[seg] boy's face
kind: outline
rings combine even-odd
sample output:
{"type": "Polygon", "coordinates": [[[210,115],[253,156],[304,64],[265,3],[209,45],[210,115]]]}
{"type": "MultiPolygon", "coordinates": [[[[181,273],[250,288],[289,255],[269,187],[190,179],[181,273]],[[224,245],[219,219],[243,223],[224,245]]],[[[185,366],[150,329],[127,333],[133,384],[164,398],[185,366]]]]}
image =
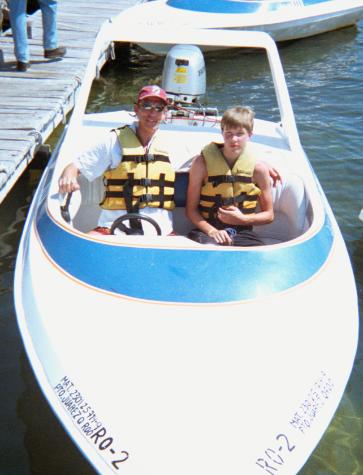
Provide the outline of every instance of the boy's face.
{"type": "Polygon", "coordinates": [[[245,147],[246,143],[250,138],[251,134],[243,127],[225,127],[222,132],[224,140],[224,152],[229,155],[237,157],[242,153],[245,147]]]}

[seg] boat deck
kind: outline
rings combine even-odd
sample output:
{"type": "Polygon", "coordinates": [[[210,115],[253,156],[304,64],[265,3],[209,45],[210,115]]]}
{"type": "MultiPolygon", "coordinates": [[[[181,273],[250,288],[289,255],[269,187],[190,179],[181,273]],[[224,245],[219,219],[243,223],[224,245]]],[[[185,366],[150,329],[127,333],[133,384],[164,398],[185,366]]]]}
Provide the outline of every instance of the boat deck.
{"type": "MultiPolygon", "coordinates": [[[[37,153],[42,150],[47,152],[47,148],[44,144],[60,123],[66,121],[67,114],[73,108],[78,89],[83,78],[95,38],[103,22],[115,16],[123,10],[135,4],[138,0],[109,0],[105,3],[99,0],[82,0],[75,2],[68,0],[61,0],[58,7],[58,27],[59,43],[67,47],[67,56],[61,60],[47,60],[43,58],[41,14],[39,10],[29,17],[31,36],[29,43],[31,54],[31,66],[27,72],[17,72],[11,30],[6,30],[0,38],[0,199],[1,203],[37,153]]],[[[110,45],[106,45],[105,49],[99,60],[95,76],[112,54],[110,45]]]]}

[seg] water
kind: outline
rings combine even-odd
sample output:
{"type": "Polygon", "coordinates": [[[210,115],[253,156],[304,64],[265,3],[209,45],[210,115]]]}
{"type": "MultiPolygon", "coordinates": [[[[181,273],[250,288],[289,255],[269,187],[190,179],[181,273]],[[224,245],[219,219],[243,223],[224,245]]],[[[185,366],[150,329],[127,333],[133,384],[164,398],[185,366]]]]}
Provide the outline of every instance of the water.
{"type": "MultiPolygon", "coordinates": [[[[362,101],[363,61],[363,21],[358,29],[352,28],[289,44],[280,50],[300,134],[304,146],[329,200],[342,231],[350,254],[355,274],[361,309],[363,302],[363,224],[358,219],[358,214],[363,205],[363,106],[362,101]]],[[[43,475],[90,475],[95,473],[75,449],[49,408],[38,388],[26,359],[16,324],[12,297],[13,275],[18,243],[31,198],[42,171],[32,170],[24,176],[0,208],[0,386],[1,390],[0,425],[0,475],[30,474],[43,475]]],[[[300,475],[362,475],[363,470],[363,350],[361,338],[353,371],[341,404],[331,425],[300,475]]],[[[264,80],[264,62],[257,56],[247,57],[234,54],[223,55],[223,63],[218,56],[212,57],[207,62],[208,103],[223,110],[226,106],[238,103],[253,104],[254,94],[262,94],[253,87],[255,79],[264,80]],[[240,98],[241,70],[252,70],[251,61],[256,72],[244,75],[243,91],[246,95],[240,98]]],[[[89,109],[93,111],[109,109],[132,103],[136,91],[146,83],[160,80],[162,61],[152,61],[149,55],[135,57],[133,64],[125,73],[125,65],[108,67],[94,88],[89,109]]],[[[275,115],[272,106],[266,102],[266,107],[256,112],[267,117],[275,115]]],[[[53,144],[58,139],[56,134],[52,139],[53,144]]]]}

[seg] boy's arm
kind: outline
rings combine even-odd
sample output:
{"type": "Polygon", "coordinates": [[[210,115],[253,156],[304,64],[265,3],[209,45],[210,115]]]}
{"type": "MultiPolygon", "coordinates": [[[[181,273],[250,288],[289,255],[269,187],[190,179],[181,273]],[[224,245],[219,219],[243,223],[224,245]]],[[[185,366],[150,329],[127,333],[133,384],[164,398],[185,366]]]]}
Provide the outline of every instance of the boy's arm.
{"type": "Polygon", "coordinates": [[[199,211],[200,194],[206,172],[206,169],[202,155],[197,155],[194,159],[189,172],[189,179],[186,203],[186,215],[194,225],[207,234],[212,227],[205,220],[201,215],[199,211]]]}
{"type": "MultiPolygon", "coordinates": [[[[261,162],[256,164],[253,177],[255,182],[260,189],[261,193],[259,197],[260,212],[255,214],[256,221],[255,225],[271,223],[274,219],[273,201],[272,197],[271,184],[270,178],[272,177],[271,172],[272,168],[261,162]]],[[[281,181],[280,175],[277,173],[278,178],[277,179],[281,181]]],[[[275,180],[273,185],[275,187],[275,180]]]]}

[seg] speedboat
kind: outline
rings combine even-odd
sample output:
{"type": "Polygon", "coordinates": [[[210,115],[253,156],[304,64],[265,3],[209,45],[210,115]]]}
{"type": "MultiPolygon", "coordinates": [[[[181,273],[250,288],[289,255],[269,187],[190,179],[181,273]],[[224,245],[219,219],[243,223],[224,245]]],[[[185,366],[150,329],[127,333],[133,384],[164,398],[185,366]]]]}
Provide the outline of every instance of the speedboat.
{"type": "MultiPolygon", "coordinates": [[[[184,29],[135,28],[123,14],[104,24],[99,32],[77,98],[73,114],[43,174],[29,210],[18,251],[15,273],[14,294],[17,319],[26,353],[45,398],[75,445],[99,474],[211,475],[232,474],[296,474],[310,457],[330,423],[341,400],[353,366],[358,340],[358,311],[355,281],[345,243],[330,207],[300,141],[278,50],[272,38],[264,32],[184,29]],[[134,108],[89,114],[85,112],[101,49],[110,42],[174,44],[165,60],[162,83],[170,99],[170,107],[160,132],[174,145],[171,155],[176,174],[174,236],[115,233],[110,236],[96,236],[86,233],[97,225],[102,180],[89,183],[81,178],[81,189],[68,196],[58,195],[58,179],[65,165],[106,130],[135,121],[134,108]],[[271,69],[271,89],[259,73],[255,76],[251,104],[257,112],[252,145],[263,160],[278,169],[283,180],[273,188],[275,221],[255,228],[266,244],[258,247],[237,247],[199,244],[186,236],[192,227],[185,214],[185,199],[190,161],[207,142],[220,140],[220,114],[216,108],[203,106],[208,65],[200,49],[211,45],[256,50],[256,55],[267,54],[266,70],[271,69]],[[266,107],[266,97],[271,93],[277,108],[266,107]],[[260,96],[256,91],[259,77],[263,82],[260,96]]],[[[241,98],[247,95],[246,75],[253,66],[250,52],[240,73],[241,98]]]]}
{"type": "MultiPolygon", "coordinates": [[[[189,27],[207,29],[259,30],[267,32],[278,42],[299,39],[354,25],[358,22],[363,13],[363,0],[220,0],[156,0],[142,2],[127,10],[131,18],[141,27],[146,24],[158,27],[168,25],[178,28],[189,27]]],[[[163,55],[167,53],[167,49],[161,45],[141,44],[143,48],[155,54],[163,55]]]]}
{"type": "Polygon", "coordinates": [[[363,220],[363,208],[362,208],[359,214],[359,218],[362,222],[363,220]]]}

